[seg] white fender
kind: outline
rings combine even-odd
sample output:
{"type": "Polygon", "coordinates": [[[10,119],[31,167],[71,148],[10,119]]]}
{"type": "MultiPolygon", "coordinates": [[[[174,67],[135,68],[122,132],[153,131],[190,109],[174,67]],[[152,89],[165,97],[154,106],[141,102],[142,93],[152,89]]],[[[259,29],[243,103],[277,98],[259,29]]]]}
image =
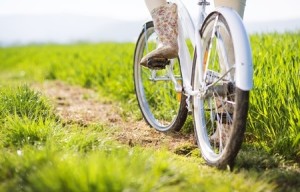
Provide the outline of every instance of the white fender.
{"type": "Polygon", "coordinates": [[[233,42],[236,64],[236,86],[241,89],[245,91],[251,90],[253,86],[253,71],[252,56],[249,38],[245,28],[242,20],[236,11],[233,10],[229,8],[224,7],[220,7],[216,9],[215,13],[218,12],[224,17],[229,27],[231,34],[233,38],[233,42]]]}

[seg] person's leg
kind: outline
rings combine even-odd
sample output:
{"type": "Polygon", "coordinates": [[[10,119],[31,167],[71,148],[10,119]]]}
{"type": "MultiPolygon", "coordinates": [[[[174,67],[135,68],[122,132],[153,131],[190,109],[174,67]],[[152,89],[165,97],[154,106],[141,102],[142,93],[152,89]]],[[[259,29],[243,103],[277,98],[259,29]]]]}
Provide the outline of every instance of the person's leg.
{"type": "Polygon", "coordinates": [[[246,0],[214,0],[215,4],[215,7],[221,6],[228,7],[232,8],[238,12],[242,19],[243,17],[246,4],[246,0]]]}
{"type": "Polygon", "coordinates": [[[144,66],[148,66],[148,61],[155,58],[162,59],[172,59],[178,56],[178,44],[177,40],[178,34],[178,21],[177,6],[176,4],[168,3],[164,0],[144,0],[151,14],[154,24],[154,28],[161,46],[149,53],[144,57],[142,59],[140,63],[144,66]]]}
{"type": "Polygon", "coordinates": [[[145,0],[145,3],[150,13],[151,13],[152,10],[156,8],[166,4],[167,3],[166,0],[145,0]]]}

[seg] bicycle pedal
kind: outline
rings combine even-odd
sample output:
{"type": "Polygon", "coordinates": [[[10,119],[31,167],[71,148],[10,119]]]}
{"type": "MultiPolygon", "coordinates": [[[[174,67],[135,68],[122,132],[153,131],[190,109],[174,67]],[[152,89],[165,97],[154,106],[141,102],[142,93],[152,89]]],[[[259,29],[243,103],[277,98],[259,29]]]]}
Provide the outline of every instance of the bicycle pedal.
{"type": "Polygon", "coordinates": [[[153,69],[165,69],[166,65],[169,65],[170,64],[170,60],[166,58],[150,58],[149,60],[148,58],[147,64],[148,68],[153,69]]]}

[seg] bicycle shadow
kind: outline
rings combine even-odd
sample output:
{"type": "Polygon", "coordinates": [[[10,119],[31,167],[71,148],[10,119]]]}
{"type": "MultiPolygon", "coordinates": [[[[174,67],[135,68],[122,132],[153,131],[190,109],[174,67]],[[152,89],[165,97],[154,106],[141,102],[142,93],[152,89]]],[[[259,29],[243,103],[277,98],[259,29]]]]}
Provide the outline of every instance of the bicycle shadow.
{"type": "Polygon", "coordinates": [[[235,165],[234,172],[245,172],[249,174],[254,174],[259,179],[263,179],[267,181],[276,185],[276,191],[299,191],[300,187],[300,166],[299,162],[295,162],[291,160],[287,160],[283,157],[277,154],[269,155],[266,151],[255,149],[251,146],[247,146],[242,149],[239,153],[236,159],[235,165]]]}
{"type": "MultiPolygon", "coordinates": [[[[275,191],[288,191],[286,192],[295,191],[300,191],[300,162],[296,162],[291,160],[286,160],[284,157],[277,154],[271,154],[266,151],[257,149],[251,144],[244,143],[242,148],[239,152],[236,158],[233,173],[243,173],[246,175],[253,175],[253,177],[257,179],[261,179],[267,182],[275,185],[275,191]]],[[[196,143],[190,140],[191,141],[184,145],[177,147],[173,152],[179,155],[187,156],[202,157],[196,143]]],[[[178,138],[185,137],[189,134],[189,138],[193,138],[193,134],[192,125],[187,125],[189,126],[182,128],[186,133],[176,133],[178,134],[171,133],[172,137],[178,138]]]]}
{"type": "MultiPolygon", "coordinates": [[[[233,173],[241,173],[248,176],[252,177],[255,179],[260,180],[273,184],[275,187],[275,191],[285,191],[289,192],[294,191],[299,191],[300,187],[300,164],[296,162],[286,160],[281,156],[277,154],[270,155],[265,151],[260,150],[256,149],[252,146],[247,146],[242,148],[236,158],[235,164],[233,169],[233,173]]],[[[179,155],[188,156],[201,157],[200,151],[195,144],[191,143],[189,145],[185,145],[178,148],[173,152],[179,155]]]]}

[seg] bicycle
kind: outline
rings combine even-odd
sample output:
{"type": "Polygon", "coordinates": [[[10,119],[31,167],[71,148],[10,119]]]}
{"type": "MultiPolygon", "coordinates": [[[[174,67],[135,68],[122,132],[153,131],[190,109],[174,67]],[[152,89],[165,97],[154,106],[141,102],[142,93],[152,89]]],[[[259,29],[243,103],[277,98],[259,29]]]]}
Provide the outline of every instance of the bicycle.
{"type": "Polygon", "coordinates": [[[178,57],[169,61],[165,66],[158,68],[148,68],[140,65],[141,58],[157,46],[157,39],[152,21],[145,23],[137,41],[134,56],[134,82],[136,95],[141,112],[146,122],[152,127],[159,131],[179,131],[184,124],[189,112],[193,113],[194,132],[197,143],[206,164],[220,168],[233,167],[235,158],[242,145],[246,124],[249,102],[249,93],[253,85],[253,69],[251,51],[249,39],[242,21],[238,14],[230,8],[222,7],[217,8],[208,15],[205,8],[210,4],[205,0],[198,0],[199,12],[195,26],[188,11],[180,0],[174,0],[178,8],[178,20],[179,33],[178,37],[179,49],[178,57]]]}

